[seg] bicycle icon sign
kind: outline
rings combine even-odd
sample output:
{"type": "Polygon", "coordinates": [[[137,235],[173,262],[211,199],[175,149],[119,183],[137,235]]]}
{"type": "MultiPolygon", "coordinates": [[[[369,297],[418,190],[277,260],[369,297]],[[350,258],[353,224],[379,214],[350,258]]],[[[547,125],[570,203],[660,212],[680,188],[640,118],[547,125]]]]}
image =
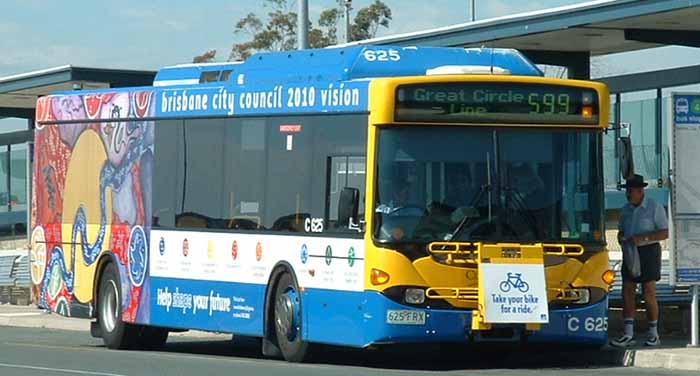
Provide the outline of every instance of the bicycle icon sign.
{"type": "Polygon", "coordinates": [[[522,273],[512,273],[508,272],[506,280],[500,282],[499,287],[500,290],[505,293],[509,292],[513,288],[517,289],[521,292],[524,293],[528,292],[530,288],[529,284],[522,279],[522,273]]]}

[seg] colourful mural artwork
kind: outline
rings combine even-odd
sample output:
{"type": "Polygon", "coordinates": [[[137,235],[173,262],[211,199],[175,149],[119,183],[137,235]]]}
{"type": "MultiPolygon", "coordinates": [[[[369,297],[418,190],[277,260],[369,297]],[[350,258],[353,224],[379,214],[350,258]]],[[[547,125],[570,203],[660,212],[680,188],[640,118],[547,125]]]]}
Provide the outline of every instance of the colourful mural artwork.
{"type": "Polygon", "coordinates": [[[127,322],[149,323],[148,266],[148,233],[151,223],[151,172],[153,168],[154,123],[148,120],[155,112],[153,91],[56,96],[40,98],[37,104],[37,120],[34,155],[31,255],[31,273],[36,304],[67,316],[90,317],[94,309],[95,278],[99,261],[107,251],[113,254],[122,278],[122,319],[127,322]]]}

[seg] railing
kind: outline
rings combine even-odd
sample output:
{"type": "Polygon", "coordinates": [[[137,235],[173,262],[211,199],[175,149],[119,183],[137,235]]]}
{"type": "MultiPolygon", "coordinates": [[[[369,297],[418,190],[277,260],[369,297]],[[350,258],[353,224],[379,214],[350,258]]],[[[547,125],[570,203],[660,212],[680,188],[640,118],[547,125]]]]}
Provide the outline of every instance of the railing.
{"type": "Polygon", "coordinates": [[[433,288],[428,288],[426,291],[426,297],[433,299],[457,299],[459,300],[477,302],[478,300],[478,287],[463,287],[459,288],[451,287],[435,287],[433,288]]]}
{"type": "MultiPolygon", "coordinates": [[[[477,263],[478,257],[482,246],[482,242],[433,242],[428,245],[428,251],[436,261],[453,266],[465,266],[474,267],[477,263]]],[[[551,256],[566,256],[571,257],[580,256],[584,253],[584,249],[581,245],[573,244],[555,244],[546,243],[542,244],[535,244],[535,246],[541,245],[544,255],[551,256]]],[[[516,246],[510,246],[503,249],[505,258],[518,258],[522,247],[516,246]]]]}
{"type": "Polygon", "coordinates": [[[0,254],[0,287],[7,286],[30,287],[31,283],[28,256],[6,255],[0,254]]]}

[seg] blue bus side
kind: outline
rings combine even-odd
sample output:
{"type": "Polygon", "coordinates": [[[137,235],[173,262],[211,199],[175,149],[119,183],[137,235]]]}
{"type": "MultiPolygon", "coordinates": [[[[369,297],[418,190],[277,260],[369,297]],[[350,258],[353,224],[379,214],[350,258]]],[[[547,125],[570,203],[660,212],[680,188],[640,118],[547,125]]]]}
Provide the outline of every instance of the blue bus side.
{"type": "MultiPolygon", "coordinates": [[[[478,332],[471,332],[472,310],[426,309],[426,325],[398,325],[386,323],[386,311],[391,310],[418,310],[414,307],[400,304],[375,291],[356,292],[320,289],[305,289],[302,299],[303,327],[303,339],[311,342],[358,347],[364,347],[374,344],[389,344],[431,342],[467,343],[471,341],[489,341],[480,338],[478,332]]],[[[158,294],[151,296],[152,307],[151,324],[169,327],[234,333],[244,335],[263,336],[264,300],[267,285],[156,278],[151,278],[151,292],[168,288],[172,293],[175,285],[191,293],[209,295],[213,290],[222,295],[240,297],[248,307],[250,318],[238,318],[223,312],[198,311],[190,314],[172,315],[163,307],[157,304],[158,294]]],[[[604,345],[607,341],[607,319],[608,303],[607,298],[597,303],[579,308],[550,310],[550,322],[529,336],[529,342],[552,342],[582,345],[604,345]]],[[[172,308],[185,311],[197,308],[172,308]]],[[[520,341],[517,335],[511,341],[520,341]]]]}

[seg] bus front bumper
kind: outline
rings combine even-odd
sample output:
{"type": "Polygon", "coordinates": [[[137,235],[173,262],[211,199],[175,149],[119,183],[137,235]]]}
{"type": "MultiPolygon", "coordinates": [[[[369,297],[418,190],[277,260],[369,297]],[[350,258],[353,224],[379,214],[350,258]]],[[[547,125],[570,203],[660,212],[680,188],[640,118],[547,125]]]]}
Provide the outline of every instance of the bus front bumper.
{"type": "Polygon", "coordinates": [[[364,329],[366,345],[379,344],[429,342],[444,343],[455,342],[459,343],[482,342],[518,342],[526,338],[529,343],[562,343],[574,345],[603,345],[608,341],[607,328],[608,297],[597,303],[581,307],[572,308],[550,309],[549,323],[542,325],[540,330],[525,333],[523,325],[504,326],[490,331],[479,332],[471,330],[472,310],[424,309],[398,303],[377,292],[366,291],[364,329]],[[396,315],[396,311],[423,311],[425,315],[425,323],[399,324],[390,323],[389,315],[396,315]]]}

